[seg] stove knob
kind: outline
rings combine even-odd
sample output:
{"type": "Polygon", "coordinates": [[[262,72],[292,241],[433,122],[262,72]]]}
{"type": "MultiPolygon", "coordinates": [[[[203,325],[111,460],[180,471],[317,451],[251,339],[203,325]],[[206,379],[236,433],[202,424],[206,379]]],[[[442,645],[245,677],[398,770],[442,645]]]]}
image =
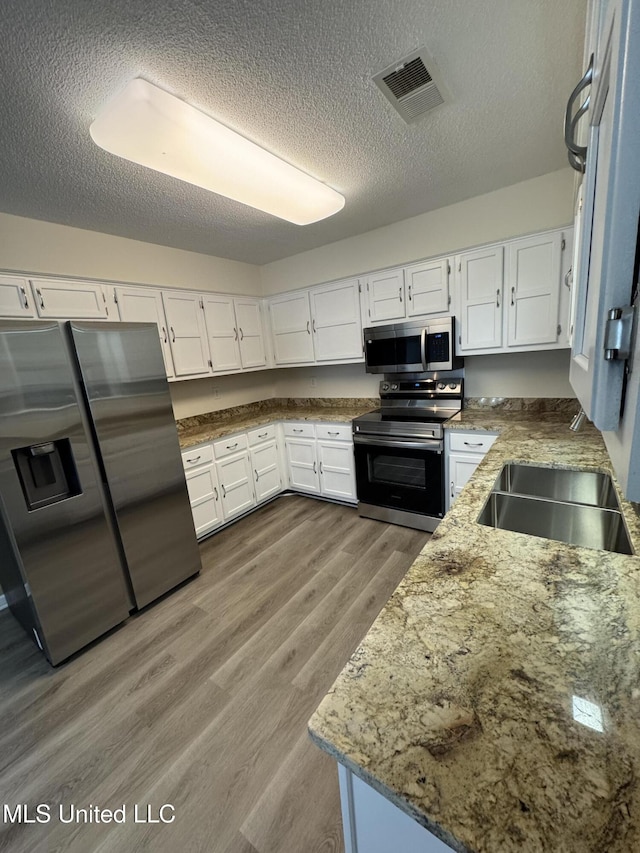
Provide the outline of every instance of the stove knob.
{"type": "Polygon", "coordinates": [[[454,390],[456,390],[458,386],[457,385],[456,383],[449,383],[449,389],[454,390]]]}
{"type": "Polygon", "coordinates": [[[393,383],[391,386],[391,390],[393,391],[397,391],[399,388],[398,384],[397,383],[393,383]]]}
{"type": "Polygon", "coordinates": [[[385,382],[384,382],[381,387],[384,392],[388,391],[390,386],[389,387],[389,383],[385,382]]]}
{"type": "Polygon", "coordinates": [[[443,382],[439,382],[437,386],[438,390],[445,390],[446,388],[446,384],[443,382]]]}

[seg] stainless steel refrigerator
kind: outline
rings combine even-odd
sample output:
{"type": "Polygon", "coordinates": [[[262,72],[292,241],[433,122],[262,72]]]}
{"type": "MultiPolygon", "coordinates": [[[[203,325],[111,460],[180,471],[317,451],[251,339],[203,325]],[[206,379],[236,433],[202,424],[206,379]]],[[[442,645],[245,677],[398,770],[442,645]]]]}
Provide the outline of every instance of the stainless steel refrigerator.
{"type": "Polygon", "coordinates": [[[10,609],[54,666],[126,619],[131,611],[145,606],[200,570],[201,566],[157,328],[154,324],[86,322],[0,321],[0,581],[10,609]]]}

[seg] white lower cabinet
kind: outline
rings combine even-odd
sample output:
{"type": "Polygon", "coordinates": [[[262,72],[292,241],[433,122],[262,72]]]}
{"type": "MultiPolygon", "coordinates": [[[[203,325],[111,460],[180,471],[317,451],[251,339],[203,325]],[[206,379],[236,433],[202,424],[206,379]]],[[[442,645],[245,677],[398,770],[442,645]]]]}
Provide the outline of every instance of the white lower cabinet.
{"type": "Polygon", "coordinates": [[[182,452],[183,463],[196,534],[199,538],[217,528],[224,521],[220,493],[215,464],[213,457],[213,449],[211,445],[198,446],[182,452]]]}
{"type": "Polygon", "coordinates": [[[355,466],[350,424],[333,424],[287,423],[284,425],[285,445],[289,484],[292,489],[351,503],[356,503],[355,466]]]}
{"type": "Polygon", "coordinates": [[[217,471],[221,491],[223,512],[225,521],[233,518],[252,508],[256,504],[247,435],[243,433],[216,441],[213,445],[217,471]]]}
{"type": "Polygon", "coordinates": [[[261,503],[279,493],[282,489],[282,479],[280,467],[279,454],[275,425],[271,424],[248,432],[248,441],[250,448],[250,457],[254,480],[254,490],[257,503],[261,503]]]}
{"type": "Polygon", "coordinates": [[[449,509],[468,481],[498,436],[498,434],[479,430],[469,431],[445,430],[445,441],[447,480],[448,484],[447,495],[447,510],[449,509]]]}
{"type": "Polygon", "coordinates": [[[338,763],[345,853],[432,853],[451,853],[451,848],[426,829],[386,798],[342,765],[338,763]]]}

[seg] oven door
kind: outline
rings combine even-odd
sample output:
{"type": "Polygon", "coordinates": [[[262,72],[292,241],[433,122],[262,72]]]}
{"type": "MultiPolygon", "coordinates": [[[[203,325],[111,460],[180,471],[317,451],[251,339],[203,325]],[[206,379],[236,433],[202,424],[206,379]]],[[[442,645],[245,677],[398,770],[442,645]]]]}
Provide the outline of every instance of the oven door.
{"type": "Polygon", "coordinates": [[[439,518],[444,516],[444,463],[443,444],[442,440],[394,438],[383,436],[364,436],[356,433],[354,440],[357,492],[358,500],[363,503],[392,508],[439,518]]]}

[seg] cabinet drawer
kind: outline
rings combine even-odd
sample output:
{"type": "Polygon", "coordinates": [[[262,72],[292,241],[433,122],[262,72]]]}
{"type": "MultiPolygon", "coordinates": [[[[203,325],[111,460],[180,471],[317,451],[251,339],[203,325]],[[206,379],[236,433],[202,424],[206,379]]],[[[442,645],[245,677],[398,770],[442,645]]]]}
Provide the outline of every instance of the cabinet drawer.
{"type": "Polygon", "coordinates": [[[267,424],[265,426],[251,430],[247,432],[249,446],[253,446],[262,442],[275,438],[275,424],[267,424]]]}
{"type": "Polygon", "coordinates": [[[185,471],[213,461],[213,447],[209,444],[184,450],[181,454],[185,471]]]}
{"type": "Polygon", "coordinates": [[[318,439],[338,440],[347,441],[352,441],[352,428],[351,424],[336,423],[334,424],[320,424],[316,425],[316,434],[318,439]]]}
{"type": "Polygon", "coordinates": [[[215,441],[213,444],[214,452],[216,459],[221,459],[231,454],[247,449],[248,445],[246,434],[239,434],[215,441]]]}
{"type": "Polygon", "coordinates": [[[283,426],[285,436],[292,437],[298,437],[315,438],[315,426],[311,423],[287,423],[285,422],[283,426]]]}
{"type": "Polygon", "coordinates": [[[464,432],[451,430],[449,446],[451,451],[458,452],[466,452],[478,454],[485,454],[496,440],[498,436],[481,431],[476,431],[464,432]]]}

